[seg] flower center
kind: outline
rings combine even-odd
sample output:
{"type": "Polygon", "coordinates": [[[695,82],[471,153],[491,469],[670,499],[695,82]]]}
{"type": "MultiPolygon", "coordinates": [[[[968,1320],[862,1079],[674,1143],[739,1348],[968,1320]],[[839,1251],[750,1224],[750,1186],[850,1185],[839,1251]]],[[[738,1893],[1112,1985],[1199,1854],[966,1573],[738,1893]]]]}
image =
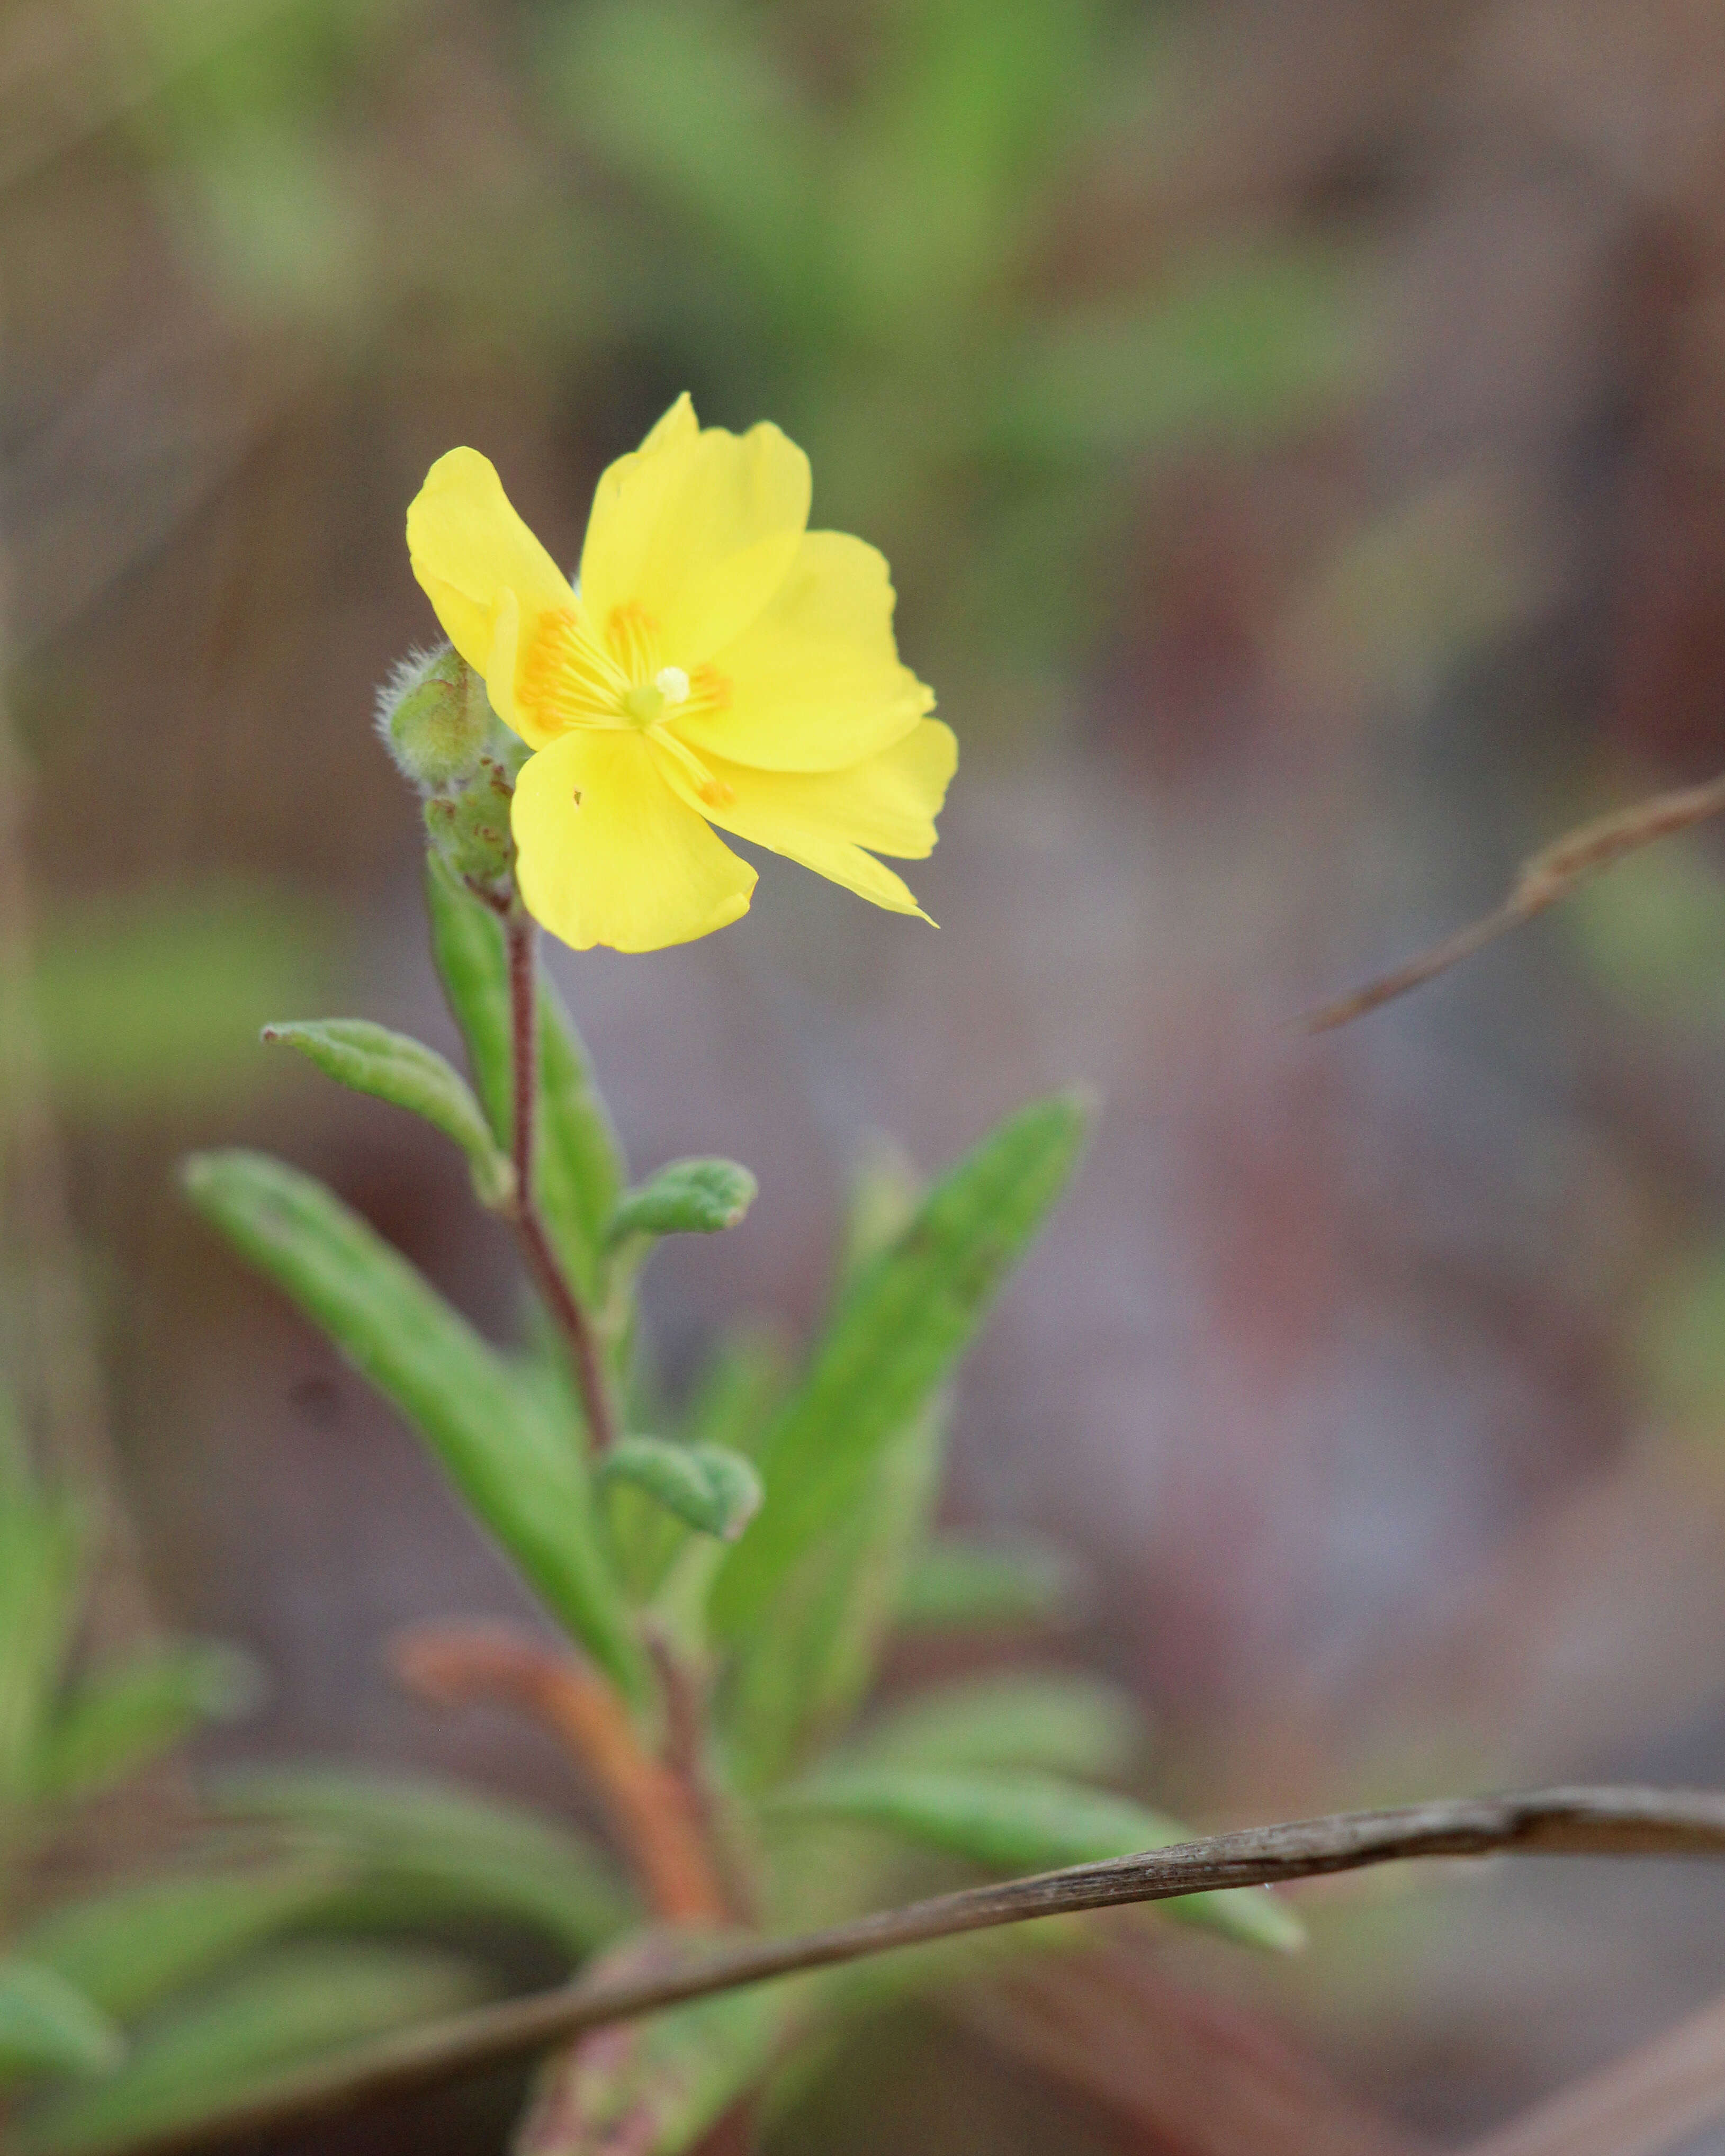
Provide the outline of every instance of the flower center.
{"type": "Polygon", "coordinates": [[[621,700],[623,711],[634,725],[644,729],[649,728],[663,716],[666,701],[664,693],[654,684],[642,684],[632,686],[625,691],[621,700]]]}

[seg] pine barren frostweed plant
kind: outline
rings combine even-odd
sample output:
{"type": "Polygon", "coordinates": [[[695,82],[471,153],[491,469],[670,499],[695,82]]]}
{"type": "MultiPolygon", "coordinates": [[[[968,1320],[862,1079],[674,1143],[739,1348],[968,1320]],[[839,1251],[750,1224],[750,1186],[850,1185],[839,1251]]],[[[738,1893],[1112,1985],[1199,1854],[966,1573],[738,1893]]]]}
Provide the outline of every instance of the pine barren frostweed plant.
{"type": "Polygon", "coordinates": [[[533,751],[516,778],[511,816],[520,893],[531,914],[572,946],[644,952],[707,935],[747,911],[757,873],[718,839],[715,827],[781,853],[889,910],[922,914],[906,884],[873,856],[927,857],[957,752],[951,730],[929,716],[934,696],[897,659],[887,566],[877,551],[847,534],[809,531],[809,460],[774,425],[761,424],[742,436],[699,425],[687,395],[600,479],[573,588],[512,507],[489,459],[465,447],[439,459],[407,516],[412,566],[457,651],[484,680],[496,715],[533,751]]]}

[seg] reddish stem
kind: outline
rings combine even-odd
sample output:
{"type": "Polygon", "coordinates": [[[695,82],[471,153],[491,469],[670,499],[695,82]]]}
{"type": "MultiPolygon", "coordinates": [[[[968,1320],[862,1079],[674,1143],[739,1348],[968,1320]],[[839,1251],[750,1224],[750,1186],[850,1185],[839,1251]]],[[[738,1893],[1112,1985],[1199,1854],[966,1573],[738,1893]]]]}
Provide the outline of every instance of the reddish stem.
{"type": "Polygon", "coordinates": [[[580,1303],[563,1270],[538,1209],[534,1183],[539,1065],[536,936],[533,922],[515,908],[506,917],[511,1011],[513,1159],[516,1173],[515,1224],[530,1272],[569,1348],[594,1454],[602,1455],[613,1446],[619,1433],[600,1344],[589,1316],[580,1303]]]}
{"type": "Polygon", "coordinates": [[[690,1793],[676,1775],[641,1748],[621,1700],[603,1680],[573,1657],[548,1650],[502,1625],[423,1627],[395,1642],[393,1658],[398,1673],[414,1691],[444,1705],[506,1699],[552,1727],[596,1785],[646,1898],[656,1917],[685,1923],[723,1923],[731,1913],[706,1849],[701,1822],[690,1793]]]}

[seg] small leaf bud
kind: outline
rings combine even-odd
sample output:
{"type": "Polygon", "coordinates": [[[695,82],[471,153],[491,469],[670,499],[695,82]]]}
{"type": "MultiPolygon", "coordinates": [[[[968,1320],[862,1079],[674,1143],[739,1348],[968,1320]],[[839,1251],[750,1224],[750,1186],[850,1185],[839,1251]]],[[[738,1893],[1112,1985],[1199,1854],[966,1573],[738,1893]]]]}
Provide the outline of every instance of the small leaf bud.
{"type": "Polygon", "coordinates": [[[377,695],[377,731],[403,776],[424,793],[439,792],[460,784],[475,776],[495,726],[484,683],[449,644],[429,652],[415,652],[399,663],[377,695]]]}

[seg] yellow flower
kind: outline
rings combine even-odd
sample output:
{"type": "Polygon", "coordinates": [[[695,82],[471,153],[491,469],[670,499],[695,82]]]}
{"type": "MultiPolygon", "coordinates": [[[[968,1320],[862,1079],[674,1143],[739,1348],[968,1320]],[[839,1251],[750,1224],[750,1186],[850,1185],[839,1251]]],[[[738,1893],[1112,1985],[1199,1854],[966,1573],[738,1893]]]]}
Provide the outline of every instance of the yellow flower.
{"type": "Polygon", "coordinates": [[[648,951],[708,934],[747,911],[757,876],[712,827],[778,851],[886,908],[921,913],[906,884],[866,851],[925,858],[957,751],[951,730],[928,716],[934,697],[898,660],[891,624],[894,597],[884,558],[856,537],[806,529],[811,484],[807,458],[773,425],[740,436],[700,426],[686,395],[599,480],[574,588],[510,505],[491,463],[465,447],[439,459],[407,516],[411,563],[454,646],[484,679],[495,711],[535,751],[518,774],[512,812],[521,893],[534,916],[572,945],[648,951]]]}

